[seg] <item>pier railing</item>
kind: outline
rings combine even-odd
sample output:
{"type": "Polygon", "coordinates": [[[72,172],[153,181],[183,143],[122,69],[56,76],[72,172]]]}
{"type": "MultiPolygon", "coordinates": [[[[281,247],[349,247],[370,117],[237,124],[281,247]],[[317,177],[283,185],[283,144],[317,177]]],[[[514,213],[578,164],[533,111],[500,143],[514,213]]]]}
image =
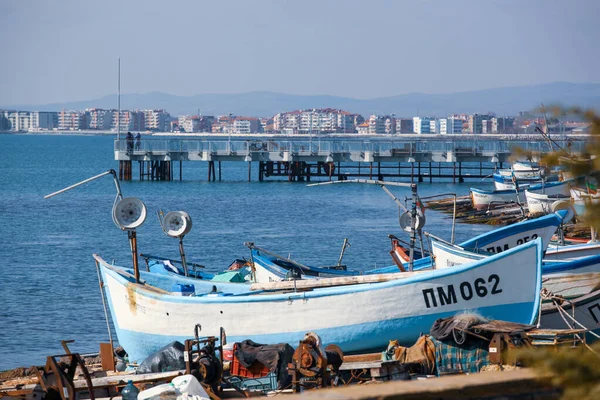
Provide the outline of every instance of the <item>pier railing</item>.
{"type": "MultiPolygon", "coordinates": [[[[255,161],[286,161],[319,158],[338,161],[365,162],[381,161],[458,161],[462,158],[467,158],[471,161],[488,161],[493,160],[506,161],[516,147],[526,151],[538,152],[549,151],[547,143],[540,141],[510,140],[481,140],[474,138],[455,140],[434,139],[424,140],[389,140],[329,139],[320,138],[297,140],[270,139],[266,138],[245,140],[241,139],[159,138],[144,138],[139,142],[128,142],[124,139],[114,141],[115,156],[116,160],[149,160],[156,159],[208,161],[218,159],[237,161],[248,161],[248,157],[255,161]]],[[[557,143],[572,153],[580,153],[584,150],[585,141],[563,141],[557,143]]]]}

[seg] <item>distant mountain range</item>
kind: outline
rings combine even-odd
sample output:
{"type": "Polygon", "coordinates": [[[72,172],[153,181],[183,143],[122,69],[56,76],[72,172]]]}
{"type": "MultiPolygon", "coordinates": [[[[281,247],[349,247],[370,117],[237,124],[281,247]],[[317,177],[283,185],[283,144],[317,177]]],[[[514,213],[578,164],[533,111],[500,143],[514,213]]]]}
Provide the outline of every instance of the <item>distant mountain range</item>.
{"type": "MultiPolygon", "coordinates": [[[[337,108],[364,115],[394,113],[398,116],[442,116],[453,113],[484,113],[492,111],[499,115],[514,115],[519,112],[535,109],[542,103],[546,105],[559,104],[571,106],[575,105],[600,109],[600,83],[576,83],[559,82],[555,83],[500,88],[444,94],[409,93],[395,96],[370,99],[360,99],[323,95],[295,95],[272,92],[252,92],[236,94],[202,94],[191,96],[179,96],[157,92],[141,94],[121,94],[121,109],[165,109],[174,116],[200,113],[204,115],[224,115],[230,113],[242,116],[272,116],[279,112],[311,108],[337,108]]],[[[94,100],[38,105],[22,105],[0,106],[0,108],[37,111],[82,110],[88,108],[99,108],[112,109],[117,108],[117,95],[110,95],[94,100]]]]}

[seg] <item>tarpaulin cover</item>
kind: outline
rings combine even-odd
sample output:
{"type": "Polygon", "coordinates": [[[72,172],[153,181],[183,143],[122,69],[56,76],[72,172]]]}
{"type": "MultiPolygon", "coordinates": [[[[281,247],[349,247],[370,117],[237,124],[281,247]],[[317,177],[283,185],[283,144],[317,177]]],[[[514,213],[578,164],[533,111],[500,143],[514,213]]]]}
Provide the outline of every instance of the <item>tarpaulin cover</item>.
{"type": "Polygon", "coordinates": [[[291,378],[287,371],[287,366],[292,360],[294,349],[288,344],[265,345],[256,343],[251,340],[246,340],[239,343],[235,351],[234,356],[244,368],[250,368],[253,362],[257,361],[263,364],[272,372],[276,373],[278,378],[278,388],[284,388],[289,385],[291,378]]]}
{"type": "Polygon", "coordinates": [[[136,371],[137,374],[161,372],[165,372],[185,369],[186,367],[184,359],[184,345],[177,341],[173,342],[147,357],[140,365],[136,371]]]}
{"type": "Polygon", "coordinates": [[[245,282],[243,275],[236,270],[237,271],[226,271],[218,274],[214,276],[211,280],[211,281],[220,282],[232,282],[241,283],[245,282]]]}
{"type": "Polygon", "coordinates": [[[452,341],[443,342],[430,337],[435,347],[435,354],[437,373],[439,375],[459,373],[475,373],[480,371],[482,367],[489,364],[488,351],[489,344],[483,340],[475,338],[459,345],[452,341]]]}

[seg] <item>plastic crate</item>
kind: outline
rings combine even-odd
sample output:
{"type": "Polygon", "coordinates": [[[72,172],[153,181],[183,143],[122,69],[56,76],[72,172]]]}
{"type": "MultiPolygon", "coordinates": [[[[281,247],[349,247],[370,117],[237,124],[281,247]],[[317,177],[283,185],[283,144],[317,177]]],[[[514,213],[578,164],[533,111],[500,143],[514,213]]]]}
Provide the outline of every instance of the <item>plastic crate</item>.
{"type": "Polygon", "coordinates": [[[246,378],[234,377],[230,379],[230,383],[238,389],[241,390],[257,391],[261,391],[264,393],[271,391],[277,390],[278,384],[277,377],[275,373],[269,373],[268,375],[263,377],[257,378],[246,378]]]}
{"type": "Polygon", "coordinates": [[[269,375],[270,371],[268,368],[258,361],[254,361],[252,365],[248,368],[246,368],[239,363],[239,361],[235,355],[238,347],[237,343],[233,345],[233,356],[230,367],[230,374],[233,376],[237,376],[247,378],[261,378],[269,375]]]}

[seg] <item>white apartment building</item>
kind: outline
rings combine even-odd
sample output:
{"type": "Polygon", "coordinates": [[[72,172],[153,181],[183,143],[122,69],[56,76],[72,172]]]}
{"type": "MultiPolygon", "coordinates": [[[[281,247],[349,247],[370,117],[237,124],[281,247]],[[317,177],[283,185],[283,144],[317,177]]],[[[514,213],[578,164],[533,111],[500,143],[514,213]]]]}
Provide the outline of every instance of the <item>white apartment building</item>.
{"type": "Polygon", "coordinates": [[[438,130],[437,125],[438,123],[436,119],[431,119],[430,122],[430,126],[429,133],[437,133],[438,130]]]}
{"type": "Polygon", "coordinates": [[[113,118],[111,129],[116,130],[120,129],[121,132],[128,131],[142,131],[146,130],[145,123],[145,116],[143,112],[139,111],[135,111],[121,110],[120,115],[118,111],[114,113],[113,118]]]}
{"type": "Polygon", "coordinates": [[[178,123],[180,130],[182,130],[187,133],[190,133],[199,132],[199,118],[196,116],[179,116],[178,119],[178,123]]]}
{"type": "Polygon", "coordinates": [[[255,133],[259,132],[260,123],[258,118],[250,117],[236,117],[233,123],[233,133],[240,134],[244,134],[255,133]]]}
{"type": "Polygon", "coordinates": [[[87,109],[86,112],[89,117],[89,129],[105,130],[109,130],[112,125],[116,111],[114,110],[97,109],[87,109]]]}
{"type": "Polygon", "coordinates": [[[317,134],[321,133],[342,132],[355,132],[355,121],[356,115],[343,110],[331,109],[309,109],[307,110],[300,110],[284,113],[277,114],[273,119],[273,130],[287,133],[301,133],[305,134],[312,133],[317,134]]]}
{"type": "Polygon", "coordinates": [[[76,130],[85,129],[86,125],[85,123],[86,119],[84,113],[80,111],[70,111],[62,110],[58,115],[58,130],[76,130]]]}
{"type": "Polygon", "coordinates": [[[433,132],[435,132],[435,120],[429,117],[413,117],[413,132],[419,134],[427,134],[432,133],[431,131],[432,121],[434,127],[433,132]]]}
{"type": "Polygon", "coordinates": [[[438,120],[438,133],[443,134],[458,134],[462,133],[463,120],[453,117],[449,117],[447,118],[443,118],[438,120]]]}
{"type": "Polygon", "coordinates": [[[26,131],[30,129],[30,113],[26,111],[15,111],[6,113],[5,112],[5,116],[8,121],[8,125],[10,126],[10,131],[19,132],[26,131]]]}
{"type": "Polygon", "coordinates": [[[163,132],[167,131],[170,119],[170,114],[162,109],[154,109],[152,110],[143,110],[144,117],[144,121],[145,129],[154,131],[163,132]]]}
{"type": "Polygon", "coordinates": [[[368,121],[367,120],[369,126],[368,131],[369,134],[384,134],[386,133],[385,128],[386,130],[386,117],[373,114],[374,115],[371,115],[368,121]]]}
{"type": "Polygon", "coordinates": [[[58,127],[58,112],[50,112],[34,111],[30,113],[30,130],[50,130],[54,129],[58,127]]]}

